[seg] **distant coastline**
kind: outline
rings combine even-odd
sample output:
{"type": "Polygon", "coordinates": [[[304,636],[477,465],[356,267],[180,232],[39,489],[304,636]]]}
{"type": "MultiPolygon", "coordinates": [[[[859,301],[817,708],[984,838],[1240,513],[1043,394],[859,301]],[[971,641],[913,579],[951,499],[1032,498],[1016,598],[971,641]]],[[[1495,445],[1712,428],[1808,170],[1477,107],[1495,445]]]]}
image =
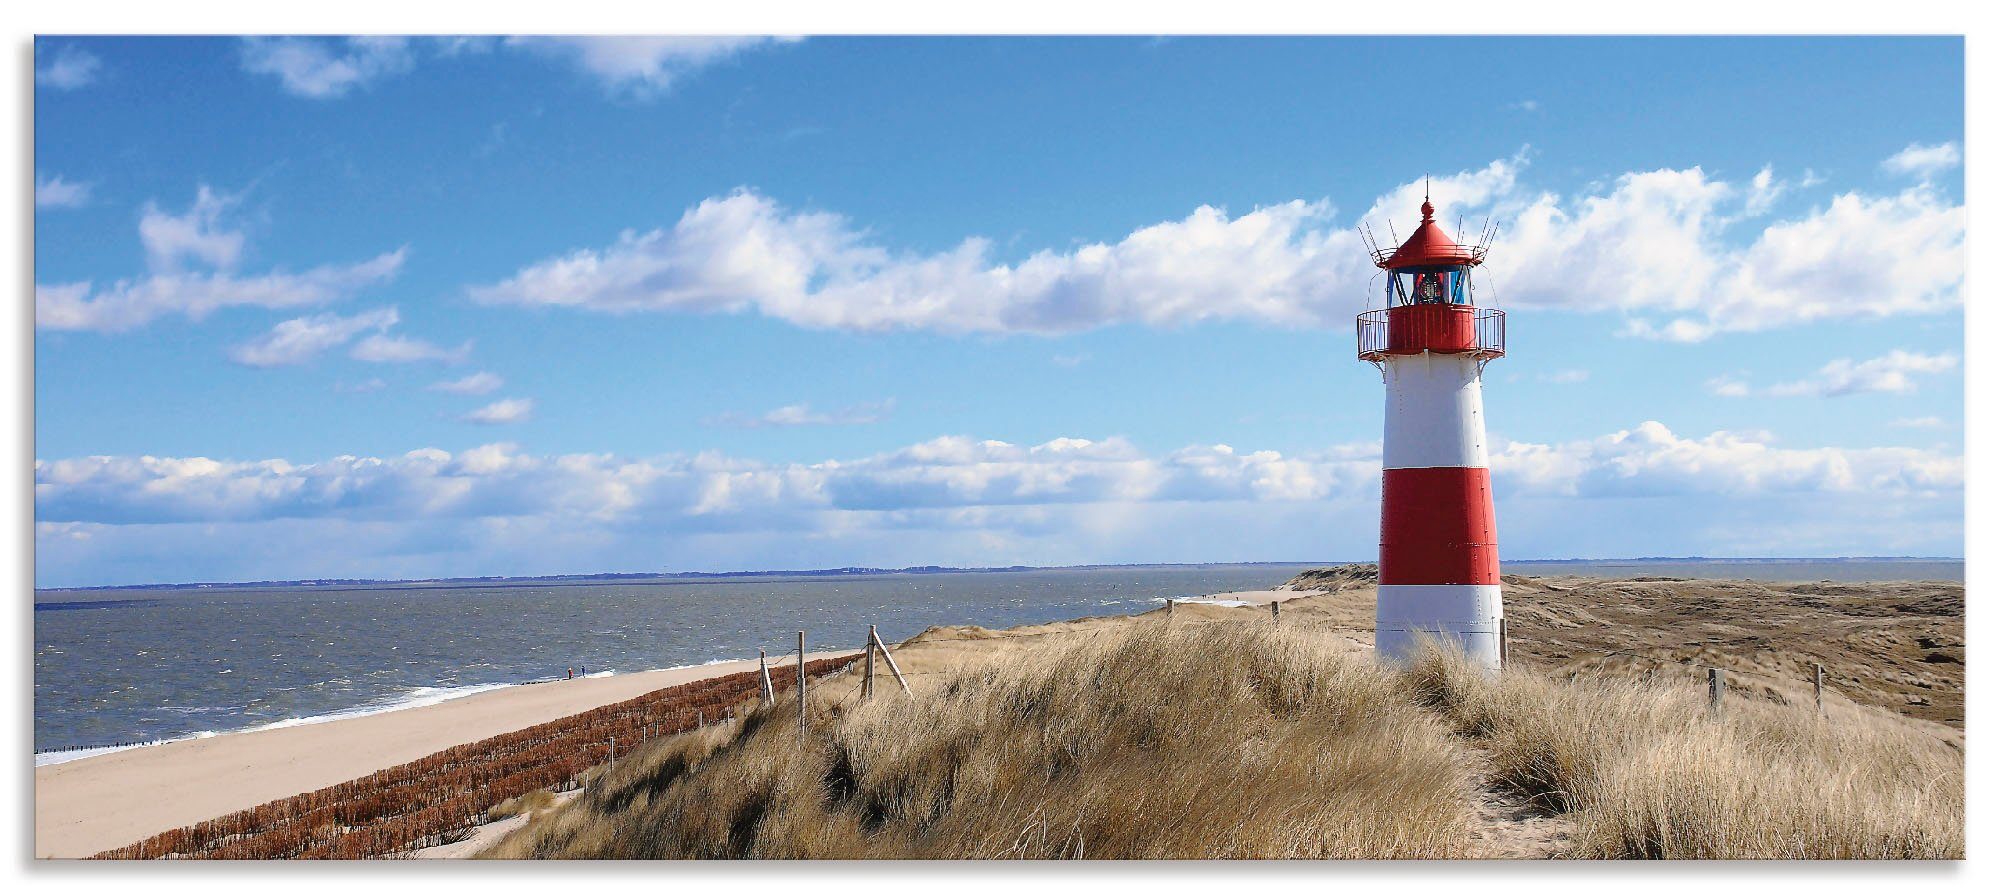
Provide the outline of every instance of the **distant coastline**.
{"type": "MultiPolygon", "coordinates": [[[[36,587],[36,595],[109,591],[152,591],[307,588],[320,590],[486,586],[516,586],[558,584],[673,582],[726,582],[732,579],[791,579],[930,574],[983,574],[1128,568],[1237,567],[1316,565],[1325,566],[1373,561],[1373,557],[1347,560],[1180,563],[1108,563],[1054,566],[1025,565],[969,567],[927,565],[898,568],[855,566],[822,569],[701,572],[617,572],[520,576],[488,576],[408,579],[326,578],[313,579],[96,585],[81,587],[36,587]]],[[[1965,562],[1963,557],[1925,556],[1753,557],[1649,556],[1612,558],[1504,559],[1502,565],[1603,565],[1700,563],[1711,564],[1768,565],[1809,563],[1965,562]]]]}

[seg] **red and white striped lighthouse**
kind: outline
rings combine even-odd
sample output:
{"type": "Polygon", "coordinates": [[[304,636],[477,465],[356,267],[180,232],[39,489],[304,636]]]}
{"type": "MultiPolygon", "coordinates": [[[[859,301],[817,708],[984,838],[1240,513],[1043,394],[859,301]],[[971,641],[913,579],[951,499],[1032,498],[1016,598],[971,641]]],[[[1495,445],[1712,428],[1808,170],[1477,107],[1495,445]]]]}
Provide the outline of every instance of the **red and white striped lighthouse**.
{"type": "Polygon", "coordinates": [[[1481,376],[1485,363],[1504,354],[1504,316],[1499,310],[1474,306],[1469,273],[1484,260],[1484,245],[1463,246],[1443,231],[1427,196],[1418,229],[1395,250],[1375,249],[1376,265],[1386,271],[1386,308],[1364,312],[1357,321],[1359,357],[1381,369],[1386,390],[1376,650],[1385,659],[1406,658],[1425,634],[1458,644],[1476,663],[1496,670],[1500,665],[1502,612],[1496,530],[1483,420],[1481,376]]]}

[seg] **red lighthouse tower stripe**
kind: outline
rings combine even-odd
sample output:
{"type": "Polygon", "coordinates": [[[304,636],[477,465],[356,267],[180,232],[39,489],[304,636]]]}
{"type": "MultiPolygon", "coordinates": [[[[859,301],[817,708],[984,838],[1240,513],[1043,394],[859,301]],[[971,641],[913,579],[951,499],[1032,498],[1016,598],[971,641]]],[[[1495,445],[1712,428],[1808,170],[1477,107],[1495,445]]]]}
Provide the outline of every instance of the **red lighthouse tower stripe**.
{"type": "Polygon", "coordinates": [[[1384,470],[1379,576],[1382,585],[1497,585],[1500,581],[1489,469],[1466,467],[1435,467],[1431,468],[1393,468],[1384,470]]]}

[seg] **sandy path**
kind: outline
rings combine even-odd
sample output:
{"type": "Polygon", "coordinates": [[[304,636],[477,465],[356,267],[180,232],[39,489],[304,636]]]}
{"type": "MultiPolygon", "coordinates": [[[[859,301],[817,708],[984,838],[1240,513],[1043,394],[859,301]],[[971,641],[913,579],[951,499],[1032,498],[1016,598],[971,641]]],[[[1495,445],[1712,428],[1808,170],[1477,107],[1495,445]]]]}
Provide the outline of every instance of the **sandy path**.
{"type": "Polygon", "coordinates": [[[1494,781],[1491,756],[1475,742],[1460,739],[1459,743],[1469,784],[1474,796],[1475,822],[1472,837],[1475,857],[1483,859],[1553,859],[1559,856],[1574,832],[1574,822],[1567,816],[1550,812],[1530,803],[1525,795],[1509,786],[1494,781]]]}
{"type": "MultiPolygon", "coordinates": [[[[36,768],[34,854],[38,857],[83,857],[163,831],[349,780],[453,747],[629,699],[664,687],[757,668],[754,660],[586,679],[569,680],[488,691],[432,705],[321,723],[173,742],[36,768]]],[[[851,651],[810,653],[811,660],[855,653],[851,651]]]]}
{"type": "MultiPolygon", "coordinates": [[[[476,827],[466,838],[453,843],[421,849],[408,854],[406,858],[423,860],[438,859],[469,859],[515,830],[526,825],[534,814],[523,813],[476,827]]],[[[565,803],[577,796],[582,790],[573,790],[557,793],[547,810],[565,803]]]]}

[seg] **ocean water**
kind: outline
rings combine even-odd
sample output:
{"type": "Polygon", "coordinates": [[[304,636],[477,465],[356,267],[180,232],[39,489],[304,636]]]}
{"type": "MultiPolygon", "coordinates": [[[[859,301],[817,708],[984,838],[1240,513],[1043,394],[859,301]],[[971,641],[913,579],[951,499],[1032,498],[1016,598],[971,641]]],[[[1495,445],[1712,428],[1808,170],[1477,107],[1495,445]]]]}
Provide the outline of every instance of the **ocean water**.
{"type": "Polygon", "coordinates": [[[936,625],[971,624],[996,627],[1151,610],[1166,599],[1275,587],[1310,565],[1225,565],[1091,568],[985,572],[559,583],[523,582],[473,586],[280,587],[39,592],[35,604],[35,747],[37,751],[200,735],[311,722],[438,701],[494,687],[562,677],[573,666],[594,674],[642,671],[788,651],[804,629],[809,649],[860,648],[870,623],[892,642],[936,625]]]}
{"type": "MultiPolygon", "coordinates": [[[[965,573],[742,577],[725,579],[460,585],[309,586],[37,592],[35,607],[35,745],[36,751],[175,738],[312,722],[431,703],[496,687],[562,677],[573,666],[594,674],[635,672],[788,651],[803,628],[810,649],[859,648],[870,623],[892,642],[936,625],[971,624],[996,627],[1151,610],[1167,599],[1275,587],[1311,565],[1134,566],[965,573]]],[[[1815,580],[1964,579],[1963,561],[1702,560],[1650,562],[1509,562],[1502,566],[1509,573],[1815,580]]],[[[83,755],[75,751],[37,756],[38,763],[83,755]]]]}

